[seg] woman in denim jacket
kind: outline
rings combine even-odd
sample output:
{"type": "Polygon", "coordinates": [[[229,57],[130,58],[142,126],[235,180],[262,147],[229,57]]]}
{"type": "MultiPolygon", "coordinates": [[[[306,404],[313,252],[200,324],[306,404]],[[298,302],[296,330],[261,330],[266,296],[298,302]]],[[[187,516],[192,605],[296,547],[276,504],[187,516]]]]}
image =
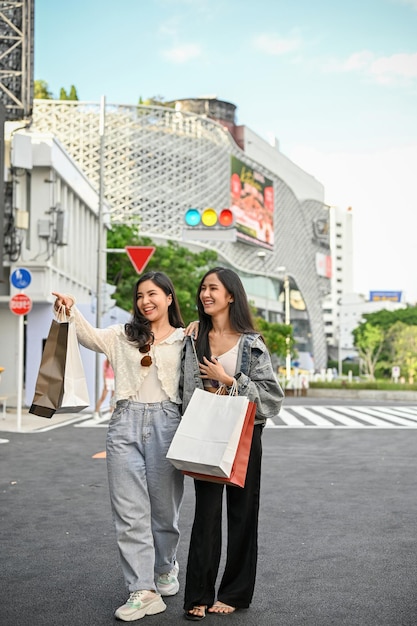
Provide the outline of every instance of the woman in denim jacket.
{"type": "MultiPolygon", "coordinates": [[[[240,608],[248,608],[252,599],[256,577],[258,521],[262,451],[261,438],[266,419],[276,416],[279,412],[284,394],[274,374],[269,353],[261,336],[254,329],[245,291],[238,275],[230,269],[218,267],[207,272],[201,281],[197,296],[197,303],[200,324],[195,349],[191,337],[187,337],[183,355],[180,383],[184,412],[196,387],[213,393],[221,384],[229,388],[236,379],[239,395],[244,395],[257,404],[254,430],[245,487],[226,486],[228,535],[227,558],[224,572],[215,602],[215,586],[221,555],[222,502],[224,485],[195,479],[196,505],[188,558],[184,603],[185,617],[190,620],[198,621],[204,618],[207,610],[211,613],[229,614],[240,608]]],[[[214,429],[217,415],[212,417],[214,429]]]]}

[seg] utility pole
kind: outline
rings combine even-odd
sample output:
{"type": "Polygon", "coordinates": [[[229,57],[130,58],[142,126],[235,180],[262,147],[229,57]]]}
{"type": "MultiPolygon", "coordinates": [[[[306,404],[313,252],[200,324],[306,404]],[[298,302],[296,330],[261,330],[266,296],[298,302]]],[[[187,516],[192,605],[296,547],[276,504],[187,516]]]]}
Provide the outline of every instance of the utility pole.
{"type": "MultiPolygon", "coordinates": [[[[100,141],[99,148],[99,183],[98,206],[98,227],[97,250],[97,273],[96,296],[96,327],[101,328],[102,307],[104,278],[103,273],[103,216],[104,194],[104,160],[105,138],[105,118],[106,98],[102,95],[100,106],[99,131],[99,137],[100,141]]],[[[100,354],[96,352],[96,370],[95,399],[96,403],[100,395],[101,375],[100,354]]]]}

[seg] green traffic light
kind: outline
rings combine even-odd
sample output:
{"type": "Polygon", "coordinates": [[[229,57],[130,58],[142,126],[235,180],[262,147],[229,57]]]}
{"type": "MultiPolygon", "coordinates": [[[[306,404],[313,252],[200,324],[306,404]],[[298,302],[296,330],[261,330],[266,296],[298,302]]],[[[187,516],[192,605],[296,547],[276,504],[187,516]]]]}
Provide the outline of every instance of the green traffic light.
{"type": "Polygon", "coordinates": [[[185,215],[185,223],[189,226],[196,226],[200,223],[201,219],[200,212],[195,208],[192,208],[188,209],[185,215]]]}

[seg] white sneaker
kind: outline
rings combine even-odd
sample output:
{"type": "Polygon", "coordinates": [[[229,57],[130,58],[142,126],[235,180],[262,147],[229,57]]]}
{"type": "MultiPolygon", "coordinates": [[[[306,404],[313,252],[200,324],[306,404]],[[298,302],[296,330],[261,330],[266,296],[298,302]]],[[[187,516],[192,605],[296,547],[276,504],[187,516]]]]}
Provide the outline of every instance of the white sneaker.
{"type": "Polygon", "coordinates": [[[93,419],[97,421],[100,419],[100,415],[99,412],[94,412],[93,415],[93,419]]]}
{"type": "Polygon", "coordinates": [[[147,615],[152,615],[160,613],[166,610],[166,606],[162,599],[161,594],[145,590],[139,590],[131,593],[127,602],[115,611],[115,617],[124,621],[132,621],[140,619],[147,615]]]}
{"type": "Polygon", "coordinates": [[[158,592],[163,596],[171,596],[177,594],[179,590],[179,580],[178,582],[179,566],[175,560],[174,567],[168,573],[160,575],[157,580],[156,585],[158,592]]]}

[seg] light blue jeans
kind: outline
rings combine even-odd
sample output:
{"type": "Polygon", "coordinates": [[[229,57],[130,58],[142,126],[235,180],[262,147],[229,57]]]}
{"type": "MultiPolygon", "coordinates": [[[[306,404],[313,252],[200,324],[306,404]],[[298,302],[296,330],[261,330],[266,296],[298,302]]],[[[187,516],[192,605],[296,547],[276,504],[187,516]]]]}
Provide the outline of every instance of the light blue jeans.
{"type": "Polygon", "coordinates": [[[129,591],[144,590],[155,590],[155,576],[169,572],[174,565],[180,535],[178,526],[179,512],[183,497],[184,477],[165,457],[180,420],[180,407],[169,401],[147,404],[123,400],[117,402],[107,432],[106,450],[110,497],[123,573],[129,591]]]}

